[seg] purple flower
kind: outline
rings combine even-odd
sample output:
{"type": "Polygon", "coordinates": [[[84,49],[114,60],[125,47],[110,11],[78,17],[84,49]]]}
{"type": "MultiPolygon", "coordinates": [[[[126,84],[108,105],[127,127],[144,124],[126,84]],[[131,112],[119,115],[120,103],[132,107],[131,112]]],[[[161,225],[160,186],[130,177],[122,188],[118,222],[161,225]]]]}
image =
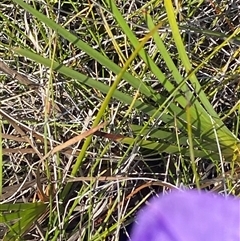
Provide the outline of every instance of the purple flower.
{"type": "Polygon", "coordinates": [[[225,197],[207,192],[201,191],[195,191],[174,191],[167,195],[153,198],[148,205],[143,208],[139,213],[131,237],[131,241],[240,241],[240,198],[229,197],[225,197]]]}

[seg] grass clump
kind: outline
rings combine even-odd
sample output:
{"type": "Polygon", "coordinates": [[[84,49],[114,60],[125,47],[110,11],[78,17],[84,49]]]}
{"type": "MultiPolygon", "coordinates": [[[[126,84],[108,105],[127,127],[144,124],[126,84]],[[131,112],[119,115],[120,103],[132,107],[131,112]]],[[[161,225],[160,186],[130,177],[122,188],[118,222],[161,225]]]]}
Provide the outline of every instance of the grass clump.
{"type": "Polygon", "coordinates": [[[236,17],[239,11],[236,4],[189,1],[174,6],[171,1],[150,1],[146,3],[139,1],[112,1],[88,2],[64,1],[52,2],[12,0],[0,2],[1,34],[0,51],[1,89],[1,144],[2,169],[1,222],[5,228],[4,240],[30,239],[43,240],[118,240],[128,235],[127,226],[133,222],[136,210],[152,195],[176,188],[198,188],[221,193],[238,195],[239,155],[238,81],[239,31],[236,17]]]}

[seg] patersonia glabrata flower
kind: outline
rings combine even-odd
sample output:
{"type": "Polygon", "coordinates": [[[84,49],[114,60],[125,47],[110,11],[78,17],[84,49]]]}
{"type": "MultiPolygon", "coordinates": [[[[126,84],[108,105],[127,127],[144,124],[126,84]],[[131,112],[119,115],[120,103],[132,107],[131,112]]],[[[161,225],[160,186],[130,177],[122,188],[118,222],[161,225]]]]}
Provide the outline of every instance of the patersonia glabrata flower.
{"type": "Polygon", "coordinates": [[[131,241],[240,241],[240,198],[235,198],[230,196],[226,197],[219,195],[202,191],[192,191],[174,191],[167,195],[163,195],[154,198],[138,213],[136,221],[131,237],[131,241]]]}

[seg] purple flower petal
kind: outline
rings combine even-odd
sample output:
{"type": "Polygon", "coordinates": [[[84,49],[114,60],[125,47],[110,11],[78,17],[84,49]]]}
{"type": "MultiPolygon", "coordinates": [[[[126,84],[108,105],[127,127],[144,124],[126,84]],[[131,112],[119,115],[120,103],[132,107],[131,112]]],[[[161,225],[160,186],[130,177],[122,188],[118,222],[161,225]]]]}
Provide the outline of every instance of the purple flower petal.
{"type": "Polygon", "coordinates": [[[193,191],[174,191],[167,195],[153,198],[148,205],[143,208],[139,213],[137,217],[137,222],[134,227],[131,238],[132,241],[240,241],[240,199],[232,197],[226,197],[202,191],[201,192],[191,190],[193,191]]]}

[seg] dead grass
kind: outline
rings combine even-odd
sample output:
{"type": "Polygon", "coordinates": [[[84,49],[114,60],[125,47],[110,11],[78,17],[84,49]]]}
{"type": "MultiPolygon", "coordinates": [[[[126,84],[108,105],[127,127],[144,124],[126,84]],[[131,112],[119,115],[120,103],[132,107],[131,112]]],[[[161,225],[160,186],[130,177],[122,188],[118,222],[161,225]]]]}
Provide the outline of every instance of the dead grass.
{"type": "MultiPolygon", "coordinates": [[[[53,74],[46,68],[21,57],[12,54],[11,47],[26,46],[43,55],[53,55],[64,64],[111,85],[111,73],[60,37],[50,40],[52,33],[17,6],[10,1],[3,1],[0,5],[0,26],[2,30],[0,34],[0,62],[8,66],[9,73],[0,64],[0,94],[3,140],[3,193],[0,199],[5,202],[32,202],[43,198],[39,189],[40,187],[52,203],[50,210],[32,228],[28,234],[28,239],[43,240],[82,240],[119,240],[120,232],[128,236],[127,225],[132,222],[136,209],[153,194],[182,186],[194,188],[193,176],[187,159],[183,167],[181,157],[143,150],[137,146],[128,147],[97,135],[93,135],[91,144],[75,180],[70,174],[83,145],[83,141],[70,145],[47,158],[44,164],[40,163],[41,157],[61,144],[89,129],[99,109],[104,97],[97,89],[89,89],[85,86],[76,86],[75,82],[59,74],[53,74]],[[63,189],[71,182],[71,188],[63,194],[63,189]]],[[[239,99],[239,43],[232,43],[211,60],[209,64],[197,74],[214,107],[221,116],[225,116],[224,120],[233,133],[238,134],[238,108],[233,109],[239,99]]],[[[45,5],[41,2],[36,1],[37,8],[52,17],[83,38],[92,46],[105,53],[118,64],[122,64],[119,55],[113,51],[112,45],[103,27],[97,3],[89,5],[87,0],[83,3],[62,4],[61,11],[57,12],[57,5],[45,5]],[[79,16],[75,16],[78,10],[79,16]]],[[[180,26],[202,28],[227,34],[239,27],[240,1],[207,1],[196,8],[197,4],[189,1],[181,6],[181,13],[178,17],[180,26]]],[[[105,131],[116,134],[131,134],[131,129],[126,125],[132,123],[143,123],[148,118],[134,110],[124,119],[127,107],[123,104],[113,100],[106,111],[106,119],[111,120],[105,131]]],[[[194,65],[198,65],[211,50],[221,42],[222,38],[210,37],[203,34],[185,30],[183,34],[188,52],[194,65]]],[[[213,165],[209,160],[198,159],[197,163],[201,180],[201,188],[221,192],[225,189],[220,179],[221,168],[217,165],[213,165]]],[[[119,5],[139,39],[147,30],[139,13],[146,3],[139,1],[120,1],[119,5]]],[[[235,194],[239,194],[239,168],[232,173],[232,165],[225,165],[225,175],[232,175],[234,180],[232,187],[235,194]]],[[[149,84],[163,91],[154,78],[147,70],[143,70],[136,60],[135,72],[142,71],[142,75],[149,79],[149,84]]],[[[134,94],[133,90],[123,82],[120,89],[134,94]]],[[[156,19],[161,19],[157,12],[162,9],[161,5],[152,12],[156,19]]],[[[122,45],[126,50],[126,56],[131,50],[128,43],[122,41],[122,45]]],[[[174,59],[176,52],[170,40],[169,47],[174,59]]],[[[115,32],[116,38],[122,38],[121,33],[116,26],[115,32]]],[[[115,22],[110,18],[106,20],[114,26],[115,22]]],[[[156,54],[156,62],[161,65],[156,54]]],[[[153,47],[149,44],[149,51],[153,47]]]]}

